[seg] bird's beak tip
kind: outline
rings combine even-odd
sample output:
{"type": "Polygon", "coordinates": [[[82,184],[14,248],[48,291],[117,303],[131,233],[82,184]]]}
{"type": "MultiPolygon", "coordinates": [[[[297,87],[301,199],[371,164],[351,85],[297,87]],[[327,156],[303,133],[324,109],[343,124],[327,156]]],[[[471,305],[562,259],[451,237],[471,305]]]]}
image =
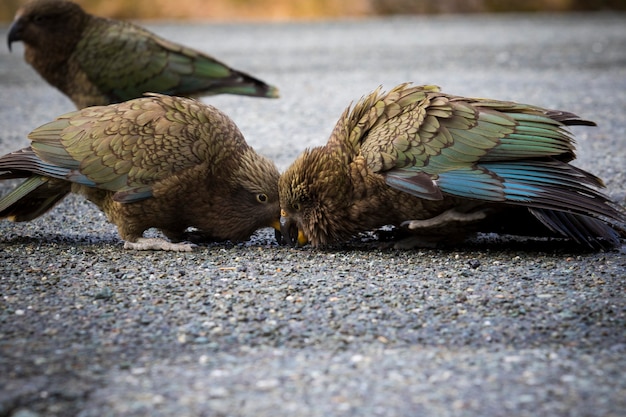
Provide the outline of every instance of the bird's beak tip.
{"type": "Polygon", "coordinates": [[[302,230],[297,227],[296,223],[292,221],[292,219],[287,216],[284,210],[281,210],[281,216],[279,222],[279,228],[277,229],[277,240],[279,240],[279,243],[287,244],[293,247],[300,247],[305,245],[308,241],[302,230]],[[280,241],[278,238],[280,234],[280,241]]]}
{"type": "Polygon", "coordinates": [[[22,25],[19,20],[15,20],[11,25],[8,32],[7,37],[7,43],[9,51],[12,52],[12,43],[17,41],[21,41],[22,40],[21,35],[22,25]]]}

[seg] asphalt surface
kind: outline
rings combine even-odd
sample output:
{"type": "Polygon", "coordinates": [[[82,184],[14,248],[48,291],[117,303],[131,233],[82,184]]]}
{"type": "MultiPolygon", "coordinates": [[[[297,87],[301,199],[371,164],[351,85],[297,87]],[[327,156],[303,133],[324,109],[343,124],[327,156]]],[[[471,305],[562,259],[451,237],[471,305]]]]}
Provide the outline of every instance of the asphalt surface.
{"type": "MultiPolygon", "coordinates": [[[[192,253],[125,252],[115,229],[93,205],[72,196],[39,220],[24,224],[0,223],[0,416],[407,416],[623,416],[626,412],[626,247],[607,253],[587,253],[563,242],[487,236],[452,250],[381,250],[375,241],[358,241],[328,250],[278,248],[270,230],[260,231],[249,243],[202,246],[192,253]]],[[[570,15],[456,16],[284,24],[150,24],[157,33],[207,52],[282,88],[282,98],[275,101],[227,96],[204,98],[232,116],[253,146],[284,169],[305,147],[323,144],[344,107],[381,84],[388,89],[401,82],[438,84],[449,93],[514,100],[572,111],[597,122],[598,128],[576,128],[580,166],[604,178],[609,196],[626,204],[626,15],[570,15]]],[[[28,131],[73,108],[68,99],[42,81],[23,61],[19,44],[12,54],[0,47],[0,151],[4,153],[26,145],[28,131]]],[[[0,39],[6,39],[6,26],[0,29],[0,39]]]]}

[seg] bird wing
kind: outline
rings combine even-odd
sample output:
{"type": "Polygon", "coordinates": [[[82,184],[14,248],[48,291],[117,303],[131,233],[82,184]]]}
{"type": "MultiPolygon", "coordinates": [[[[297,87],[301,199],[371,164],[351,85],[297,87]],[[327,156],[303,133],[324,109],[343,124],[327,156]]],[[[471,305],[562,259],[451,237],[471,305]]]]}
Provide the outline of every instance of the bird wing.
{"type": "Polygon", "coordinates": [[[384,175],[388,185],[424,199],[439,200],[448,195],[492,202],[503,202],[550,210],[570,211],[585,215],[604,216],[619,220],[624,218],[597,189],[603,187],[602,180],[565,162],[574,158],[574,142],[569,132],[564,128],[566,124],[592,124],[570,113],[551,111],[537,107],[509,102],[483,99],[469,99],[441,93],[437,87],[402,84],[385,95],[378,90],[357,104],[343,129],[348,146],[356,146],[371,170],[384,175]]]}
{"type": "Polygon", "coordinates": [[[93,19],[75,50],[75,56],[81,67],[91,81],[114,101],[123,101],[139,97],[145,92],[155,92],[172,95],[191,95],[202,92],[209,93],[234,93],[274,97],[278,95],[276,89],[231,68],[209,56],[165,40],[146,30],[130,23],[103,19],[93,19]]]}
{"type": "MultiPolygon", "coordinates": [[[[203,110],[204,106],[192,100],[166,96],[155,95],[150,97],[130,101],[116,105],[87,108],[61,116],[56,120],[34,130],[28,137],[32,140],[31,165],[36,165],[36,171],[32,166],[27,169],[40,174],[68,180],[83,185],[115,191],[114,199],[121,202],[131,202],[150,197],[154,183],[208,160],[209,166],[219,164],[219,158],[212,159],[208,156],[215,151],[209,141],[202,139],[209,137],[212,124],[209,119],[214,116],[203,110]]],[[[228,147],[241,145],[242,139],[219,143],[222,155],[228,154],[228,147]]]]}
{"type": "Polygon", "coordinates": [[[391,170],[405,168],[436,174],[460,168],[464,168],[480,162],[521,160],[531,158],[563,155],[562,160],[574,155],[573,141],[568,132],[562,129],[563,124],[550,118],[547,111],[539,108],[510,102],[480,99],[470,99],[443,94],[435,86],[424,86],[412,87],[407,84],[402,84],[376,100],[368,99],[364,107],[370,107],[370,111],[364,114],[352,134],[360,135],[361,151],[366,158],[369,166],[374,172],[387,172],[391,170]],[[363,124],[367,129],[364,135],[359,129],[363,124]]]}
{"type": "MultiPolygon", "coordinates": [[[[410,84],[406,83],[398,86],[384,95],[380,86],[374,92],[360,100],[353,108],[349,106],[343,113],[335,127],[328,142],[327,147],[340,147],[344,152],[348,152],[353,155],[360,152],[370,155],[377,153],[385,154],[386,143],[385,138],[394,134],[391,129],[401,129],[405,127],[398,116],[408,115],[407,109],[416,107],[415,104],[425,99],[428,91],[440,91],[434,86],[423,86],[410,88],[410,84]],[[386,128],[391,131],[385,132],[386,128]]],[[[371,169],[376,172],[384,170],[384,166],[376,164],[371,158],[368,162],[371,169]]],[[[420,116],[416,111],[411,116],[420,116]]]]}

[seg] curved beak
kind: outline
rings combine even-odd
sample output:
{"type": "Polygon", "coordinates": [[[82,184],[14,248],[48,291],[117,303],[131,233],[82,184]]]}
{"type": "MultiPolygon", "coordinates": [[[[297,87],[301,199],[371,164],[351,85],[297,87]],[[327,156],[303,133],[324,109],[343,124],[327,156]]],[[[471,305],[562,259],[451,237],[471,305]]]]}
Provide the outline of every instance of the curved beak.
{"type": "Polygon", "coordinates": [[[272,222],[271,227],[275,229],[275,237],[276,241],[279,245],[283,245],[286,244],[280,229],[281,229],[280,221],[277,219],[272,222]]]}
{"type": "Polygon", "coordinates": [[[308,241],[303,232],[298,229],[296,222],[291,219],[284,210],[281,210],[281,215],[279,223],[280,231],[275,234],[279,243],[288,245],[294,247],[304,246],[308,241]]]}
{"type": "Polygon", "coordinates": [[[22,35],[23,25],[20,19],[16,19],[11,25],[7,37],[7,42],[9,51],[13,51],[12,50],[11,46],[13,42],[20,41],[22,40],[22,35]]]}

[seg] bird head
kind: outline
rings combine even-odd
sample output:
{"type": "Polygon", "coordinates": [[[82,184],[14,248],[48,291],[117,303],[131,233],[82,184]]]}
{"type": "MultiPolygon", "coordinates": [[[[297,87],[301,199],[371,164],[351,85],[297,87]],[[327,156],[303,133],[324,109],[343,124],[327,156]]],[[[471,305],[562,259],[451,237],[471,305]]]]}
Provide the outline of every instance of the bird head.
{"type": "Polygon", "coordinates": [[[279,180],[279,191],[281,211],[280,228],[283,236],[287,243],[293,246],[303,245],[308,242],[315,246],[324,245],[350,236],[352,232],[345,229],[344,225],[350,223],[343,221],[349,210],[345,206],[350,204],[351,186],[347,170],[349,165],[342,159],[340,154],[327,147],[321,147],[304,151],[282,175],[279,180]]]}
{"type": "Polygon", "coordinates": [[[80,6],[72,2],[55,0],[36,0],[25,5],[16,12],[15,18],[9,29],[7,40],[9,51],[13,42],[22,41],[29,46],[41,50],[48,50],[62,49],[73,50],[79,35],[84,28],[89,17],[80,6]]]}
{"type": "Polygon", "coordinates": [[[227,222],[227,234],[235,238],[234,240],[247,240],[258,228],[273,227],[277,232],[280,228],[279,224],[280,210],[277,185],[279,177],[279,173],[274,163],[267,158],[256,153],[252,148],[248,148],[240,157],[238,167],[230,177],[230,196],[226,196],[228,201],[235,204],[225,209],[221,221],[227,222]]]}

